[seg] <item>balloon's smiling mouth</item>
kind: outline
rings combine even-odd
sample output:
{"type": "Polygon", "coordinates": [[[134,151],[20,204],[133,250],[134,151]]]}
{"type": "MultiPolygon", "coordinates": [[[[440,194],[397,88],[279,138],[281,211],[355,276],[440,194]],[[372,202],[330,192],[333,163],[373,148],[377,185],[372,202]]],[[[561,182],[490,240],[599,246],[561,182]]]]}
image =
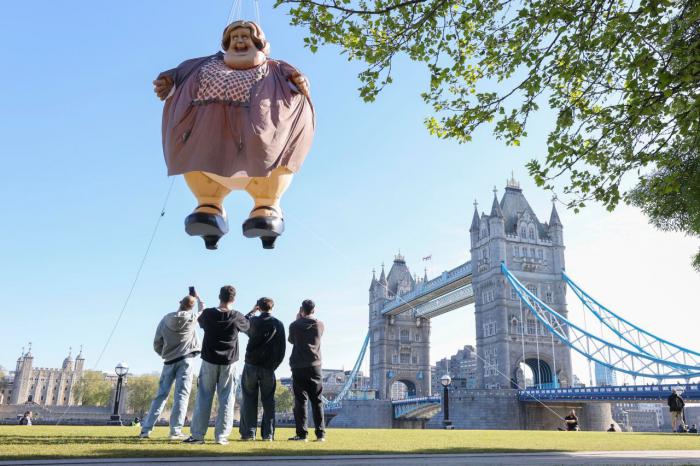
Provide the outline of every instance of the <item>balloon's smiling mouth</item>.
{"type": "Polygon", "coordinates": [[[234,44],[233,51],[236,54],[244,54],[248,53],[250,47],[248,45],[244,44],[234,44]]]}

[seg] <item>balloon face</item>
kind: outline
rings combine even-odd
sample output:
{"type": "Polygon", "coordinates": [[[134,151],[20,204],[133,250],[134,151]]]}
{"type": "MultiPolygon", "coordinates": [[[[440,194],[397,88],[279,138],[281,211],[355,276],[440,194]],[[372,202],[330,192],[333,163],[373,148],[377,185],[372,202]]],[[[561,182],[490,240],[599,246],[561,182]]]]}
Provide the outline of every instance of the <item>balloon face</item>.
{"type": "Polygon", "coordinates": [[[246,27],[239,27],[230,32],[230,39],[229,46],[224,55],[224,61],[229,68],[236,69],[249,69],[261,65],[266,59],[265,54],[256,47],[252,39],[250,30],[246,27]]]}

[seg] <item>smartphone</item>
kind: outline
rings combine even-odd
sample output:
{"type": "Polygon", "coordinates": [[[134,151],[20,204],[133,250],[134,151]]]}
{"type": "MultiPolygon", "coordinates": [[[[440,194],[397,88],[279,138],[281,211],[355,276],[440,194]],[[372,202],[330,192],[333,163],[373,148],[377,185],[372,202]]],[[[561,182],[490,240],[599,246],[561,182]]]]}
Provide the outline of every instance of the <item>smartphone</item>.
{"type": "Polygon", "coordinates": [[[194,286],[190,286],[189,289],[189,295],[195,297],[196,295],[195,287],[194,286]]]}

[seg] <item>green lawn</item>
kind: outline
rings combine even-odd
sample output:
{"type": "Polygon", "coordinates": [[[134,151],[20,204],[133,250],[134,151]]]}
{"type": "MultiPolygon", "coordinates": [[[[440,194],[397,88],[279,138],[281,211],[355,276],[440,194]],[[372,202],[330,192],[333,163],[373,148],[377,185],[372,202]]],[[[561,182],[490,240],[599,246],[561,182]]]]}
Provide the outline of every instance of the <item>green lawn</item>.
{"type": "Polygon", "coordinates": [[[276,431],[278,440],[273,443],[257,442],[238,442],[235,427],[228,446],[213,445],[211,428],[205,445],[185,445],[167,440],[167,428],[157,428],[148,441],[135,438],[139,431],[137,427],[0,426],[0,459],[37,459],[81,457],[127,457],[245,455],[298,455],[345,454],[512,452],[616,450],[700,450],[700,436],[691,434],[613,433],[597,432],[509,431],[478,431],[339,429],[329,429],[326,443],[298,443],[285,440],[294,433],[292,429],[282,427],[276,431]]]}

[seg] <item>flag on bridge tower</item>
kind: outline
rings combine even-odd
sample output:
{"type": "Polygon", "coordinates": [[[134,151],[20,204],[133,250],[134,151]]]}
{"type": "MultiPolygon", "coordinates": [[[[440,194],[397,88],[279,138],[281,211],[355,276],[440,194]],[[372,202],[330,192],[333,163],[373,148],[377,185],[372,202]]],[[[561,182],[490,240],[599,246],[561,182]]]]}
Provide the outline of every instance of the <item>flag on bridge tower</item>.
{"type": "Polygon", "coordinates": [[[432,259],[432,255],[429,255],[422,258],[423,261],[428,261],[432,259]]]}

